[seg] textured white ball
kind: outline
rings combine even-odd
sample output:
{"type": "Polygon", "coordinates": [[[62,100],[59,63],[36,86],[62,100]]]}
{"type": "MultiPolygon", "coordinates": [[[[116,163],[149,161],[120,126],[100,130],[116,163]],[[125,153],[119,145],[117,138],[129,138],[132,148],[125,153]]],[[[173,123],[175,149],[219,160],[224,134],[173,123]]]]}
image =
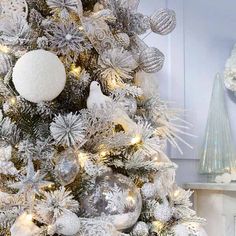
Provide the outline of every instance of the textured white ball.
{"type": "Polygon", "coordinates": [[[65,68],[63,64],[56,55],[50,52],[43,50],[35,50],[27,53],[22,56],[17,62],[13,70],[13,82],[17,91],[22,97],[31,102],[37,103],[44,101],[50,101],[57,97],[61,93],[65,86],[66,79],[66,75],[65,68]]]}
{"type": "Polygon", "coordinates": [[[80,225],[80,220],[76,214],[68,211],[68,212],[63,213],[60,217],[58,217],[55,224],[59,230],[58,231],[57,233],[68,236],[73,235],[79,232],[81,224],[80,225]]]}

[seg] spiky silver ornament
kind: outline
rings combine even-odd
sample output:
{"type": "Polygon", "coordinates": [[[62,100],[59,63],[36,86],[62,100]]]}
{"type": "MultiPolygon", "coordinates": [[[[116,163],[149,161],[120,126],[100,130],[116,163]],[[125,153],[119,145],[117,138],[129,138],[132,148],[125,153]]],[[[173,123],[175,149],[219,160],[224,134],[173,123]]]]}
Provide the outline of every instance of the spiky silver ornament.
{"type": "Polygon", "coordinates": [[[50,128],[51,134],[57,144],[72,146],[77,144],[80,145],[84,143],[85,135],[85,125],[80,115],[71,113],[64,115],[60,114],[54,118],[54,120],[51,124],[50,128]]]}
{"type": "Polygon", "coordinates": [[[140,68],[144,71],[148,73],[153,73],[157,72],[162,69],[164,62],[165,58],[163,53],[161,51],[154,47],[148,47],[143,51],[141,52],[139,60],[140,60],[140,68]]]}
{"type": "Polygon", "coordinates": [[[47,0],[47,5],[51,8],[51,12],[54,14],[59,14],[60,17],[66,19],[64,18],[68,18],[70,12],[76,12],[79,6],[78,1],[76,0],[47,0]]]}
{"type": "Polygon", "coordinates": [[[150,24],[152,31],[156,33],[161,35],[165,35],[170,33],[175,29],[176,25],[176,15],[174,11],[169,9],[162,9],[151,16],[150,20],[150,24]]]}
{"type": "Polygon", "coordinates": [[[65,56],[65,58],[69,61],[67,62],[72,62],[78,57],[80,53],[85,51],[86,50],[91,48],[91,45],[86,38],[84,32],[80,30],[78,25],[76,23],[72,22],[68,23],[64,22],[62,23],[54,23],[49,26],[46,30],[46,35],[49,41],[50,48],[56,52],[59,55],[65,56]]]}
{"type": "Polygon", "coordinates": [[[79,207],[79,203],[77,201],[73,199],[73,194],[72,196],[71,191],[66,190],[65,187],[61,187],[57,190],[48,192],[44,191],[41,196],[42,198],[41,200],[36,202],[36,207],[35,207],[39,215],[46,220],[52,221],[51,217],[57,217],[65,211],[69,210],[70,211],[74,212],[78,211],[79,207]]]}
{"type": "Polygon", "coordinates": [[[173,211],[171,207],[167,201],[161,204],[157,203],[154,209],[152,210],[154,211],[153,214],[155,219],[159,221],[164,222],[164,223],[169,221],[171,218],[173,214],[173,211]]]}

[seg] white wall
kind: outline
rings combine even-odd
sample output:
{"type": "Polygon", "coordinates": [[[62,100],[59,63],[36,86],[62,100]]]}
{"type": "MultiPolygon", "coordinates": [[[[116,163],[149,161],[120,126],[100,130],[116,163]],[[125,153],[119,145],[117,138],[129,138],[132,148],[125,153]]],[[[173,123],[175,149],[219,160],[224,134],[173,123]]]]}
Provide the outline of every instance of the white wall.
{"type": "MultiPolygon", "coordinates": [[[[214,76],[218,72],[223,72],[225,62],[236,40],[236,0],[230,0],[157,0],[141,0],[140,7],[140,11],[150,15],[156,9],[167,7],[174,9],[177,15],[177,26],[174,32],[169,36],[163,37],[153,33],[145,40],[148,44],[160,48],[165,54],[167,58],[163,71],[159,73],[159,80],[162,97],[172,101],[176,101],[176,105],[187,110],[185,119],[193,124],[191,131],[197,138],[186,139],[194,146],[193,150],[183,147],[185,155],[181,156],[175,151],[171,151],[171,156],[179,166],[177,174],[177,178],[179,182],[190,182],[202,181],[204,178],[198,175],[197,170],[198,166],[199,150],[203,141],[204,133],[209,105],[214,76]]],[[[234,103],[227,92],[226,97],[229,110],[233,136],[236,136],[236,125],[234,121],[236,120],[236,104],[234,103]]]]}

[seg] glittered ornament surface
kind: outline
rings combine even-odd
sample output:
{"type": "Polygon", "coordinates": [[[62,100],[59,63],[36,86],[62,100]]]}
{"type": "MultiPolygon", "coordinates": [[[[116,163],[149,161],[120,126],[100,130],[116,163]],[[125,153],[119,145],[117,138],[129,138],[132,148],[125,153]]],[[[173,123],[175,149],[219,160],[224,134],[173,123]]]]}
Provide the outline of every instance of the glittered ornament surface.
{"type": "Polygon", "coordinates": [[[150,24],[152,31],[158,34],[165,35],[170,33],[175,29],[176,25],[176,16],[174,11],[172,10],[167,9],[163,9],[153,14],[150,20],[150,24]]]}
{"type": "Polygon", "coordinates": [[[23,55],[17,62],[13,70],[13,82],[16,89],[21,96],[27,100],[31,102],[38,103],[44,101],[50,101],[54,99],[61,93],[64,88],[66,80],[66,75],[65,68],[63,64],[56,55],[50,52],[41,49],[37,50],[31,51],[23,55]]]}
{"type": "Polygon", "coordinates": [[[28,15],[28,8],[27,4],[25,0],[1,0],[0,3],[0,20],[5,17],[9,17],[10,16],[12,17],[13,14],[17,14],[18,17],[21,17],[26,19],[28,15]]]}
{"type": "Polygon", "coordinates": [[[135,224],[141,212],[142,202],[140,192],[138,188],[134,185],[132,181],[125,176],[118,174],[110,173],[96,179],[96,186],[93,190],[89,192],[82,198],[81,203],[81,207],[84,214],[88,217],[101,217],[111,221],[117,230],[121,230],[129,228],[135,224]]]}
{"type": "Polygon", "coordinates": [[[162,69],[164,62],[164,58],[165,60],[164,54],[156,48],[152,47],[148,48],[146,48],[140,55],[140,68],[144,71],[148,73],[154,73],[162,69]]]}
{"type": "Polygon", "coordinates": [[[63,185],[67,185],[73,182],[79,172],[80,168],[78,162],[78,158],[76,154],[73,149],[69,149],[59,154],[57,164],[56,162],[55,172],[58,178],[59,182],[63,185]]]}

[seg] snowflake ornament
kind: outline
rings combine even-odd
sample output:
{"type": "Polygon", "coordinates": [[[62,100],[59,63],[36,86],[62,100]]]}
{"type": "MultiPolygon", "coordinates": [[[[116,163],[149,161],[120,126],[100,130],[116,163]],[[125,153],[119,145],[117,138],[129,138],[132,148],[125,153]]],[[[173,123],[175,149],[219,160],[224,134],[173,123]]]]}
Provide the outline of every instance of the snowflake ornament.
{"type": "Polygon", "coordinates": [[[72,146],[76,144],[82,145],[85,141],[85,125],[80,115],[71,113],[70,113],[66,115],[58,115],[51,124],[50,128],[51,134],[57,144],[72,146]]]}
{"type": "Polygon", "coordinates": [[[18,172],[14,165],[10,160],[12,155],[12,147],[10,146],[6,147],[0,147],[0,174],[8,175],[16,175],[18,172]]]}
{"type": "Polygon", "coordinates": [[[54,183],[47,181],[43,180],[45,176],[46,175],[41,175],[39,169],[36,173],[35,171],[33,163],[31,159],[29,157],[26,176],[20,176],[20,180],[19,181],[9,185],[10,188],[17,189],[19,190],[19,193],[26,193],[30,195],[33,193],[34,193],[38,194],[40,190],[41,189],[50,185],[54,183]]]}

